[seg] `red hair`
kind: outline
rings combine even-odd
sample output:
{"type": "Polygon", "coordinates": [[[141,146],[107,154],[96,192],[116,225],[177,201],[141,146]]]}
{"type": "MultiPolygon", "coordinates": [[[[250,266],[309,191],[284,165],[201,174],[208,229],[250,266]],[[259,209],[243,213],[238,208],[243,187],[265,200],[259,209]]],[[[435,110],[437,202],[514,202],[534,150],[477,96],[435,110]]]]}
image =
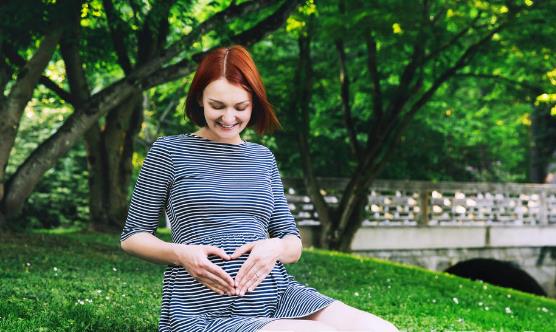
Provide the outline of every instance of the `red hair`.
{"type": "Polygon", "coordinates": [[[262,135],[280,128],[281,126],[266,95],[266,92],[260,76],[253,60],[248,51],[242,45],[234,45],[227,47],[220,47],[211,51],[204,56],[199,64],[188,91],[185,104],[185,115],[195,124],[202,127],[207,125],[204,115],[203,109],[199,104],[202,99],[203,92],[207,85],[213,81],[224,77],[230,83],[241,87],[251,94],[253,102],[251,117],[247,125],[250,128],[254,127],[257,134],[262,135]]]}

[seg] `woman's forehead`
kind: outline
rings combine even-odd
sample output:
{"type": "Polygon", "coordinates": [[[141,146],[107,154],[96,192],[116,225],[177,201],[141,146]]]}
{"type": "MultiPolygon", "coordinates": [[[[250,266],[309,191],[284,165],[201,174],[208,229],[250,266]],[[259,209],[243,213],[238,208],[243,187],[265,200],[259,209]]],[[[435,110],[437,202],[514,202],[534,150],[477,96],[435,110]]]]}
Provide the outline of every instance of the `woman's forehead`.
{"type": "Polygon", "coordinates": [[[205,87],[204,93],[208,98],[222,102],[237,103],[242,102],[249,99],[249,92],[242,87],[241,86],[229,83],[226,79],[220,79],[212,82],[205,87]]]}

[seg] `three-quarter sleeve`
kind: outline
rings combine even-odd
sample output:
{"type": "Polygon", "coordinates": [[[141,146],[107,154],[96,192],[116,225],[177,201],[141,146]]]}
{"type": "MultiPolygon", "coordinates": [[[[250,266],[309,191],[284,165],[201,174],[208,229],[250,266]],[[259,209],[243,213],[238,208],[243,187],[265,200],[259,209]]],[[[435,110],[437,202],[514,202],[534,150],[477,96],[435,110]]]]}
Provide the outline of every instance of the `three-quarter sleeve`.
{"type": "Polygon", "coordinates": [[[123,230],[120,237],[120,241],[123,241],[132,235],[139,232],[147,232],[155,235],[158,224],[161,211],[165,207],[172,182],[174,172],[172,159],[170,153],[164,145],[164,135],[155,141],[147,153],[140,170],[132,195],[123,230]]]}
{"type": "Polygon", "coordinates": [[[301,236],[296,224],[295,220],[289,208],[284,192],[283,184],[280,175],[274,154],[270,150],[272,162],[270,173],[271,175],[271,184],[274,201],[274,207],[269,221],[268,230],[270,238],[276,237],[281,238],[291,233],[301,239],[301,236]]]}

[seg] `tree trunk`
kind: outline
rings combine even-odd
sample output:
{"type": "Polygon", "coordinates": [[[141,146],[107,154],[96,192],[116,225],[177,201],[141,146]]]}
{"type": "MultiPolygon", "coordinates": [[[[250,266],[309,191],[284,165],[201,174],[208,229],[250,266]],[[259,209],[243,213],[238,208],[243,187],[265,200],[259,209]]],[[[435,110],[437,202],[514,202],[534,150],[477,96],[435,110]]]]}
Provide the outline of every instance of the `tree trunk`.
{"type": "Polygon", "coordinates": [[[550,115],[550,105],[544,103],[537,106],[533,105],[532,122],[530,130],[530,152],[529,175],[530,181],[534,183],[544,183],[550,180],[555,175],[550,175],[550,167],[551,159],[556,150],[554,143],[556,140],[556,117],[550,115]]]}
{"type": "Polygon", "coordinates": [[[129,187],[133,165],[132,164],[133,142],[140,129],[143,109],[142,108],[143,99],[141,91],[137,91],[123,103],[109,112],[105,126],[102,131],[96,124],[86,135],[86,142],[88,155],[90,199],[89,203],[91,219],[90,228],[96,230],[105,230],[120,229],[127,212],[129,187]]]}

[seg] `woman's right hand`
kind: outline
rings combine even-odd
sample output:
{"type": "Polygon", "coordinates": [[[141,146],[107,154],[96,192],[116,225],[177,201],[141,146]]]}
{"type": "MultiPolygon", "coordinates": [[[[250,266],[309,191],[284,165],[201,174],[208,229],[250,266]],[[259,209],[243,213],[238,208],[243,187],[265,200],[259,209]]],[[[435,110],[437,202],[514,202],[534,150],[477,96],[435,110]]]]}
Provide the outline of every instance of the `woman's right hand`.
{"type": "Polygon", "coordinates": [[[231,295],[235,293],[234,282],[231,276],[226,273],[221,267],[211,262],[208,258],[209,255],[215,255],[227,260],[231,259],[229,255],[221,248],[209,245],[196,245],[178,244],[174,243],[174,250],[178,258],[179,265],[183,266],[190,274],[193,278],[205,285],[209,288],[222,295],[224,294],[231,295]]]}

